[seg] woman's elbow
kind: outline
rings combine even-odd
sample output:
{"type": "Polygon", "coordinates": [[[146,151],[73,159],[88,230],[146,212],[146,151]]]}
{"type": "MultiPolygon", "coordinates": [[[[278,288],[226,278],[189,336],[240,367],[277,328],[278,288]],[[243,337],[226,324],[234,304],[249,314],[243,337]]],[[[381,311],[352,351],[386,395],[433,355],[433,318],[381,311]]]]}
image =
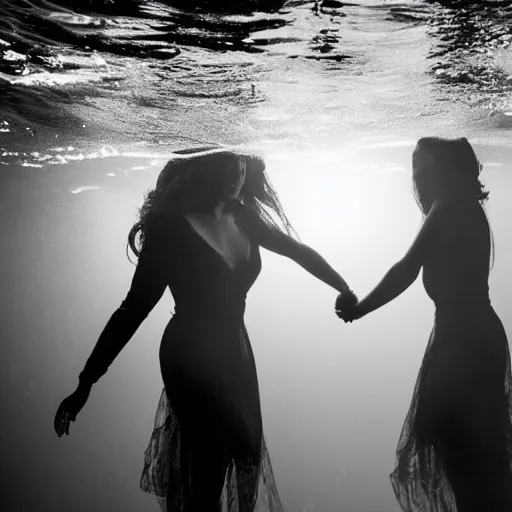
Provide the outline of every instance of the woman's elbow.
{"type": "Polygon", "coordinates": [[[421,269],[421,265],[411,261],[405,260],[401,260],[392,267],[392,271],[395,275],[397,279],[403,283],[407,287],[413,283],[417,278],[421,269]]]}
{"type": "Polygon", "coordinates": [[[285,255],[296,262],[301,265],[305,264],[318,256],[315,250],[301,242],[296,241],[292,239],[289,244],[287,248],[287,252],[285,255]]]}
{"type": "Polygon", "coordinates": [[[120,313],[142,322],[147,317],[158,301],[158,297],[154,295],[142,295],[128,294],[126,298],[122,302],[117,311],[120,313]]]}
{"type": "Polygon", "coordinates": [[[279,233],[278,235],[270,237],[263,241],[262,239],[261,246],[275,253],[299,262],[303,261],[311,250],[306,246],[283,234],[279,233]]]}

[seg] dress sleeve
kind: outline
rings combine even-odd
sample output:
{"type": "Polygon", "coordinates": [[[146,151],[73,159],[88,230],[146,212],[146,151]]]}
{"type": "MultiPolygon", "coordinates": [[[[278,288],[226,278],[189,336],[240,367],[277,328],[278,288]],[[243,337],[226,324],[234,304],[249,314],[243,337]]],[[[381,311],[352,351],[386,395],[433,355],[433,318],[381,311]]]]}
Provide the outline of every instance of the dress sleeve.
{"type": "MultiPolygon", "coordinates": [[[[161,298],[168,284],[168,275],[173,263],[169,253],[169,239],[173,236],[168,232],[164,231],[160,225],[148,229],[145,242],[139,258],[129,291],[117,310],[112,315],[103,330],[79,377],[80,383],[89,386],[97,382],[107,371],[109,367],[143,322],[161,298]]],[[[170,240],[171,245],[174,240],[170,240]]]]}

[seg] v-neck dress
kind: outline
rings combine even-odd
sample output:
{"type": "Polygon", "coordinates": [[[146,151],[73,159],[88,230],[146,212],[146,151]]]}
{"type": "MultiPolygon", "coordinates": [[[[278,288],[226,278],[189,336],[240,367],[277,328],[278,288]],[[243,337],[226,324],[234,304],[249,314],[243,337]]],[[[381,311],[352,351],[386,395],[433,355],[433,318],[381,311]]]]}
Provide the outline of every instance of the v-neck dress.
{"type": "Polygon", "coordinates": [[[157,408],[152,435],[145,452],[141,489],[158,497],[161,506],[165,511],[165,499],[169,492],[174,511],[181,511],[186,500],[191,477],[187,462],[191,447],[199,444],[222,448],[226,458],[225,480],[222,495],[222,509],[231,512],[242,510],[265,510],[279,512],[282,508],[263,434],[258,382],[255,361],[244,321],[246,295],[262,269],[259,246],[252,240],[249,257],[233,267],[196,231],[183,215],[172,215],[161,219],[148,231],[129,293],[104,330],[80,377],[94,383],[101,377],[159,299],[166,287],[170,288],[175,304],[175,311],[164,332],[161,342],[159,356],[164,387],[157,408]]]}

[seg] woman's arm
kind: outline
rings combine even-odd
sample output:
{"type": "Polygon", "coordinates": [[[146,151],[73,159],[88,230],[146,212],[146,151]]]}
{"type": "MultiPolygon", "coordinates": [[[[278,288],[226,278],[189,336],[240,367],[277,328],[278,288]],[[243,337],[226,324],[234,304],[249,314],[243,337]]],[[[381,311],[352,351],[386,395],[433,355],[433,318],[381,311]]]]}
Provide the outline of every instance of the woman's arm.
{"type": "Polygon", "coordinates": [[[364,299],[359,302],[357,309],[360,317],[365,315],[383,306],[397,297],[407,289],[416,279],[424,263],[427,252],[436,241],[439,236],[442,227],[441,222],[445,222],[445,215],[446,207],[435,201],[432,207],[413,243],[403,258],[392,266],[380,282],[364,299]]]}
{"type": "Polygon", "coordinates": [[[140,255],[130,288],[124,300],[108,321],[99,338],[79,377],[79,388],[90,389],[107,371],[109,367],[140,326],[145,319],[161,298],[167,285],[165,277],[166,270],[169,263],[167,256],[165,234],[153,228],[148,230],[144,247],[140,255]]]}
{"type": "Polygon", "coordinates": [[[291,237],[266,225],[253,211],[244,206],[243,211],[236,219],[241,221],[242,229],[251,234],[251,239],[266,249],[289,258],[293,260],[301,266],[312,275],[341,293],[345,293],[350,290],[346,282],[327,262],[320,254],[310,247],[295,240],[291,237]]]}

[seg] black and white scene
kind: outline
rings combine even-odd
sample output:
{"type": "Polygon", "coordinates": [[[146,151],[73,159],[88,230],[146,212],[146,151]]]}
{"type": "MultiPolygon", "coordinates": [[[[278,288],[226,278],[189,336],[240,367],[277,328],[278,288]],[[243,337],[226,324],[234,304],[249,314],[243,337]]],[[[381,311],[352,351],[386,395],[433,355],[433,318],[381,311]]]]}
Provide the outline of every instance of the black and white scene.
{"type": "Polygon", "coordinates": [[[512,512],[512,306],[512,0],[0,0],[0,204],[1,478],[0,507],[9,512],[512,512]]]}

